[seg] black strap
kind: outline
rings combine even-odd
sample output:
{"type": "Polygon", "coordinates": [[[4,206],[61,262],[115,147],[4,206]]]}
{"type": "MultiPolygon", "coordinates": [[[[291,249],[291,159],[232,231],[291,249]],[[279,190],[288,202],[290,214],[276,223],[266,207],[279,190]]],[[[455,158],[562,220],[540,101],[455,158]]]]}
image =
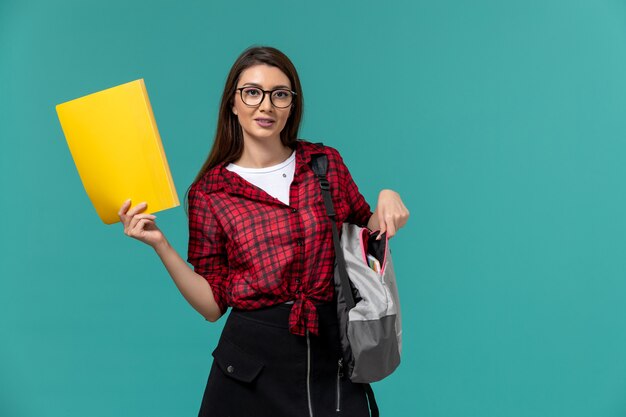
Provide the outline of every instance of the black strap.
{"type": "MultiPolygon", "coordinates": [[[[354,309],[355,303],[347,271],[346,263],[340,243],[340,239],[335,219],[336,213],[335,213],[330,190],[330,184],[326,176],[328,165],[328,160],[326,154],[312,154],[312,160],[311,167],[319,181],[327,213],[332,226],[334,246],[337,260],[339,267],[339,272],[344,296],[348,310],[354,309]]],[[[363,385],[367,398],[372,417],[379,417],[379,411],[375,397],[371,385],[368,383],[363,385]]],[[[323,146],[322,142],[316,144],[323,146]]]]}
{"type": "Polygon", "coordinates": [[[330,219],[336,256],[339,267],[339,273],[344,296],[348,310],[350,310],[355,307],[355,301],[352,293],[345,260],[341,247],[339,234],[335,219],[336,215],[332,201],[329,182],[326,177],[328,165],[327,155],[323,154],[314,154],[312,157],[312,169],[319,181],[327,212],[327,214],[330,219]]]}
{"type": "Polygon", "coordinates": [[[371,417],[379,417],[379,411],[375,397],[372,389],[370,384],[368,382],[367,384],[363,384],[369,404],[370,409],[371,413],[371,417]]]}

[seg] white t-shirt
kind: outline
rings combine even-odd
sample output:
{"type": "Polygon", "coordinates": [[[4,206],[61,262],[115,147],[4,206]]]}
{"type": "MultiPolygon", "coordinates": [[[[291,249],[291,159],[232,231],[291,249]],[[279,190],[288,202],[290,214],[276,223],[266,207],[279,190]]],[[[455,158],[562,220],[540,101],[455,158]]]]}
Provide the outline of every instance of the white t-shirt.
{"type": "Polygon", "coordinates": [[[225,168],[238,174],[246,180],[251,183],[262,189],[270,195],[281,201],[287,205],[289,204],[289,196],[290,186],[294,176],[295,170],[295,149],[289,158],[282,162],[273,166],[261,168],[249,168],[243,167],[230,163],[225,168]]]}

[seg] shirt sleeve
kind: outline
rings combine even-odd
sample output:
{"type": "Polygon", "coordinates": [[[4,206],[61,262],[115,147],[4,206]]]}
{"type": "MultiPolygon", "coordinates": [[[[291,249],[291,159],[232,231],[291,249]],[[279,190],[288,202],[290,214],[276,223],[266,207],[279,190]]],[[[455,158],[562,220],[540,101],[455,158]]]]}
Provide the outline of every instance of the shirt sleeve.
{"type": "Polygon", "coordinates": [[[331,147],[331,151],[334,155],[337,162],[338,176],[340,187],[342,191],[342,195],[350,208],[350,212],[345,222],[360,225],[358,226],[366,227],[370,218],[373,214],[369,205],[364,197],[360,192],[341,156],[337,150],[331,147]]]}
{"type": "Polygon", "coordinates": [[[205,278],[210,285],[215,300],[223,315],[227,308],[226,293],[229,268],[226,247],[226,236],[221,226],[213,214],[206,196],[202,191],[192,187],[188,194],[189,234],[188,253],[187,262],[194,266],[194,271],[205,278]]]}

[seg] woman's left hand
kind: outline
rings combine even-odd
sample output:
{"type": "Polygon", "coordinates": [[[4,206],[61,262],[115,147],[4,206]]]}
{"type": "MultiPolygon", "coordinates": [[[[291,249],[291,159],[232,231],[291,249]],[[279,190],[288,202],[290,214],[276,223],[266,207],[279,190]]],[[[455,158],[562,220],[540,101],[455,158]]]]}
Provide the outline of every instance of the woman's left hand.
{"type": "Polygon", "coordinates": [[[403,203],[398,193],[389,189],[384,189],[380,191],[377,206],[368,223],[369,230],[380,230],[379,239],[382,234],[386,232],[389,239],[395,235],[399,229],[405,225],[409,216],[409,211],[403,203]]]}

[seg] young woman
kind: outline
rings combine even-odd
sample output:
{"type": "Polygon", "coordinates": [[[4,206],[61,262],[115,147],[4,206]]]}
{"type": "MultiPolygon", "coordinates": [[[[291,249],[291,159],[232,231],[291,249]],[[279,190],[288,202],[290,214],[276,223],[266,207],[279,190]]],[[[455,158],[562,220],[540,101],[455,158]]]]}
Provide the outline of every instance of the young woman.
{"type": "Polygon", "coordinates": [[[330,220],[327,216],[319,184],[309,165],[313,153],[326,153],[329,164],[328,172],[339,231],[343,222],[351,222],[392,236],[406,223],[409,213],[398,194],[391,190],[381,190],[373,214],[336,149],[296,138],[303,110],[303,94],[294,64],[281,52],[271,47],[252,47],[242,53],[231,68],[224,88],[215,138],[210,154],[189,190],[189,241],[187,261],[193,265],[193,271],[170,245],[155,223],[156,216],[146,213],[146,202],[129,209],[132,201],[126,200],[119,212],[125,234],[153,247],[186,300],[208,321],[215,322],[232,307],[214,354],[214,358],[198,416],[258,417],[369,416],[369,410],[363,386],[351,382],[342,372],[333,284],[334,250],[330,220]]]}

